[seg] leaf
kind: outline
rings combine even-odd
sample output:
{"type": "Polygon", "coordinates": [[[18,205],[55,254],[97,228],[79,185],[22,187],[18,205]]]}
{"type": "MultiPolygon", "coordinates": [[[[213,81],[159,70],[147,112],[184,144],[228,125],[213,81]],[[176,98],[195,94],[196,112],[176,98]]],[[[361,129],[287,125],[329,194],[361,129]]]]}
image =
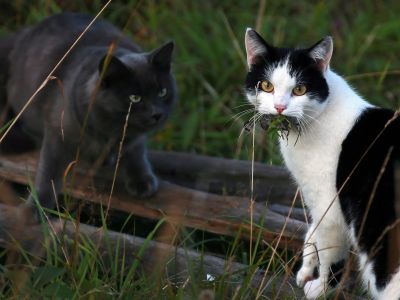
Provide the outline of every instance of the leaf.
{"type": "Polygon", "coordinates": [[[41,267],[38,267],[34,272],[32,275],[33,286],[36,288],[40,288],[49,283],[55,279],[61,276],[65,273],[65,269],[59,268],[52,266],[45,266],[41,267]]]}
{"type": "Polygon", "coordinates": [[[72,299],[74,295],[74,291],[64,283],[59,281],[52,283],[45,288],[42,293],[43,297],[49,297],[52,299],[72,299]]]}

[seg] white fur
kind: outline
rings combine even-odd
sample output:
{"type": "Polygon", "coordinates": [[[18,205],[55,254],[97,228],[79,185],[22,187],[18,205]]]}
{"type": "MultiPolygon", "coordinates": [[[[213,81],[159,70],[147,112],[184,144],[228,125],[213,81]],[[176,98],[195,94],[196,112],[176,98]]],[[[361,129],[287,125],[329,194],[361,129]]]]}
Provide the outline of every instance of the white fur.
{"type": "Polygon", "coordinates": [[[304,287],[304,293],[306,297],[306,299],[312,300],[316,299],[324,294],[327,288],[328,287],[325,287],[323,282],[319,278],[311,281],[308,281],[304,287]]]}
{"type": "Polygon", "coordinates": [[[376,287],[376,277],[373,271],[373,267],[372,263],[368,261],[368,255],[360,251],[357,240],[355,232],[354,224],[350,224],[349,236],[350,240],[353,247],[358,253],[358,263],[360,272],[362,275],[362,279],[364,288],[370,292],[375,299],[379,299],[380,294],[376,287]]]}
{"type": "Polygon", "coordinates": [[[382,300],[396,300],[400,299],[400,269],[398,269],[394,276],[393,276],[383,292],[377,298],[377,299],[382,300]]]}
{"type": "Polygon", "coordinates": [[[373,266],[372,262],[368,261],[368,255],[365,253],[360,252],[358,255],[359,268],[360,272],[362,275],[363,284],[365,289],[369,291],[372,296],[376,299],[379,299],[380,292],[378,290],[376,286],[376,278],[374,273],[373,272],[373,266]]]}

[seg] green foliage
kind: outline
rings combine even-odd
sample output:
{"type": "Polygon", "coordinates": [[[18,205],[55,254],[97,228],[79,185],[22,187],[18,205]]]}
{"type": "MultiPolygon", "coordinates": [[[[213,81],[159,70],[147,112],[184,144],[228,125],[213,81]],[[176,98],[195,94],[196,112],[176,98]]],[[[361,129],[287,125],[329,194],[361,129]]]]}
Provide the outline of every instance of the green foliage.
{"type": "MultiPolygon", "coordinates": [[[[350,82],[370,101],[378,105],[395,108],[400,105],[398,78],[400,57],[399,14],[400,4],[396,1],[381,2],[371,1],[292,1],[267,1],[263,10],[261,1],[218,1],[214,0],[198,1],[173,0],[165,1],[131,1],[114,0],[104,13],[104,17],[118,26],[126,28],[126,34],[133,37],[144,49],[150,49],[169,39],[176,40],[176,51],[174,69],[177,78],[179,91],[179,103],[171,120],[166,128],[155,135],[151,142],[152,148],[195,152],[205,154],[247,159],[249,147],[237,148],[236,143],[244,122],[231,117],[244,110],[243,82],[246,72],[243,38],[246,27],[256,27],[270,43],[282,46],[309,46],[328,34],[333,35],[335,46],[332,67],[340,73],[349,77],[350,82]],[[132,20],[127,24],[130,15],[132,20]]],[[[9,2],[0,11],[1,32],[5,33],[36,22],[48,15],[64,10],[96,13],[105,2],[84,0],[78,1],[34,0],[9,2]]],[[[273,141],[268,141],[265,137],[256,139],[256,159],[264,161],[278,161],[273,141]]],[[[243,145],[249,145],[251,140],[245,136],[243,145]]]]}
{"type": "MultiPolygon", "coordinates": [[[[335,46],[332,67],[344,76],[372,103],[393,108],[400,107],[400,87],[398,83],[400,72],[400,1],[311,1],[205,0],[201,1],[173,0],[160,1],[114,0],[102,16],[121,28],[126,28],[126,33],[146,49],[150,49],[169,39],[175,40],[176,46],[174,68],[179,90],[179,102],[172,118],[165,128],[154,135],[151,141],[151,148],[194,152],[205,154],[246,159],[250,158],[252,135],[241,134],[243,124],[253,116],[251,110],[237,121],[234,116],[250,108],[246,103],[242,89],[246,68],[243,40],[246,27],[254,27],[272,44],[282,46],[309,46],[328,34],[333,35],[335,46]]],[[[192,299],[205,287],[215,291],[216,299],[229,299],[235,293],[238,299],[253,299],[256,292],[249,285],[254,269],[267,266],[273,249],[258,241],[250,257],[248,243],[240,242],[239,237],[233,241],[223,237],[199,238],[194,231],[184,232],[180,246],[205,253],[209,247],[217,245],[227,258],[234,258],[250,264],[248,275],[241,286],[235,291],[230,290],[228,284],[233,278],[217,278],[215,282],[205,282],[203,276],[189,269],[191,281],[187,287],[181,282],[176,283],[164,273],[137,276],[138,259],[128,270],[124,269],[123,262],[127,257],[119,257],[117,249],[111,249],[109,260],[102,258],[95,245],[85,240],[79,245],[77,256],[72,264],[54,243],[49,243],[46,260],[40,267],[34,268],[28,260],[29,278],[28,283],[20,298],[27,295],[32,299],[162,299],[192,299]]],[[[98,12],[106,1],[94,0],[63,1],[58,0],[2,1],[0,12],[0,34],[4,35],[37,22],[47,16],[61,11],[98,12]]],[[[275,141],[267,137],[264,131],[258,130],[256,134],[255,156],[257,160],[272,163],[280,162],[275,141]]],[[[11,270],[2,267],[0,274],[0,291],[2,300],[13,295],[11,270]]],[[[287,261],[285,254],[272,260],[270,271],[281,273],[287,268],[281,261],[287,261]]],[[[157,225],[147,237],[148,242],[159,229],[157,225]]]]}

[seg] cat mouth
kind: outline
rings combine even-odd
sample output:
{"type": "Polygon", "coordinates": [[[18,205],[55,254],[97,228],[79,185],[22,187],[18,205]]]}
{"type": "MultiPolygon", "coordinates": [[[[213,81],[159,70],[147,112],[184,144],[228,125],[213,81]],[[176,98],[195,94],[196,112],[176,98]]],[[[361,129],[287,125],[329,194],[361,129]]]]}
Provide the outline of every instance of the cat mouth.
{"type": "Polygon", "coordinates": [[[270,115],[266,114],[261,117],[260,121],[260,125],[264,130],[268,130],[271,126],[275,127],[277,130],[282,131],[289,131],[293,129],[297,129],[299,127],[299,123],[297,119],[298,118],[281,115],[270,115]]]}
{"type": "Polygon", "coordinates": [[[144,130],[148,130],[155,129],[163,125],[164,121],[164,119],[156,120],[151,119],[149,120],[145,119],[147,120],[135,120],[134,122],[134,126],[141,128],[144,130]]]}
{"type": "MultiPolygon", "coordinates": [[[[264,114],[257,120],[261,128],[266,131],[273,130],[281,132],[288,132],[294,129],[298,130],[300,128],[298,118],[288,116],[271,114],[264,114]]],[[[251,130],[254,124],[251,119],[243,126],[247,131],[251,130]]]]}

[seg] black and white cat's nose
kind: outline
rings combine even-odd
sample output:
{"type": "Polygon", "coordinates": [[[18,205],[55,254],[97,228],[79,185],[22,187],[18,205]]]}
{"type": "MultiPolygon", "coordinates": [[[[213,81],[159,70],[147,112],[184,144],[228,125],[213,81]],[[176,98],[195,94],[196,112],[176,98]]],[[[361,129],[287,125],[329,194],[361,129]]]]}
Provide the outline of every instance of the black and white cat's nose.
{"type": "Polygon", "coordinates": [[[274,107],[276,110],[278,114],[282,114],[284,110],[288,109],[287,108],[287,106],[285,105],[279,104],[275,104],[274,107]]]}

